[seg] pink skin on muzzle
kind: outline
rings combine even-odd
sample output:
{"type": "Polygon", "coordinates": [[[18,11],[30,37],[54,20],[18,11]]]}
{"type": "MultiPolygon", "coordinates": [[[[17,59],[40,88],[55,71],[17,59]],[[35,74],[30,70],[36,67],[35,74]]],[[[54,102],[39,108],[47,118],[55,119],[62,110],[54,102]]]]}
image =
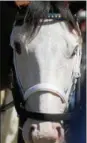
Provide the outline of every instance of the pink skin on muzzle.
{"type": "Polygon", "coordinates": [[[23,136],[26,143],[64,143],[64,130],[61,125],[60,123],[48,122],[40,122],[29,125],[29,122],[27,122],[24,124],[23,131],[23,136]]]}

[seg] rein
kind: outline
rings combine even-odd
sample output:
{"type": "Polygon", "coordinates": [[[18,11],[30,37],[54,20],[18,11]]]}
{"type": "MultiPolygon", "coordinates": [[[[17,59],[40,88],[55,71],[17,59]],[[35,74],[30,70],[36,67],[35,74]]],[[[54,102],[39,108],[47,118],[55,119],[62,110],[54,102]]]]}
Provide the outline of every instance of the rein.
{"type": "Polygon", "coordinates": [[[0,109],[0,113],[3,112],[4,112],[9,109],[13,107],[14,107],[14,101],[11,102],[5,105],[1,105],[0,109]]]}

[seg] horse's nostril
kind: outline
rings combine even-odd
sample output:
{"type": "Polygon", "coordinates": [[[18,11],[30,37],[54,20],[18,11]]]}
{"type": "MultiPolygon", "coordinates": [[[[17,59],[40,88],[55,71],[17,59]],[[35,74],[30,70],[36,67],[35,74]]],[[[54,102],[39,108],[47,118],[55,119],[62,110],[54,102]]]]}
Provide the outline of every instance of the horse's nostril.
{"type": "Polygon", "coordinates": [[[56,127],[57,133],[58,131],[58,135],[60,138],[61,134],[61,127],[56,127]]]}
{"type": "Polygon", "coordinates": [[[37,127],[33,125],[33,126],[30,127],[29,134],[29,140],[32,141],[32,133],[35,129],[37,127]]]}
{"type": "Polygon", "coordinates": [[[31,132],[35,130],[35,126],[31,126],[30,131],[31,132]]]}

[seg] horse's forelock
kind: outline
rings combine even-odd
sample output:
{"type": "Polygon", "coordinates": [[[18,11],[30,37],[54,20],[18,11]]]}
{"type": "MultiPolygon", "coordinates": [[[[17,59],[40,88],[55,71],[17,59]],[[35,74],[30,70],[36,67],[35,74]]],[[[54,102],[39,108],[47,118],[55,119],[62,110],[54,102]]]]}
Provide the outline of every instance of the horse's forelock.
{"type": "MultiPolygon", "coordinates": [[[[58,13],[59,11],[64,19],[65,18],[68,22],[70,22],[74,29],[75,28],[79,34],[79,31],[74,19],[69,9],[69,5],[67,4],[66,6],[64,2],[57,1],[51,2],[53,1],[32,1],[30,5],[28,7],[26,11],[25,18],[24,17],[24,22],[25,22],[27,26],[27,31],[29,28],[29,33],[31,30],[31,37],[32,37],[36,30],[38,26],[38,24],[40,20],[41,16],[43,20],[42,21],[39,26],[40,27],[41,27],[42,23],[43,23],[44,19],[48,14],[50,12],[55,12],[55,9],[58,13]]],[[[37,30],[39,31],[40,28],[37,30]]]]}

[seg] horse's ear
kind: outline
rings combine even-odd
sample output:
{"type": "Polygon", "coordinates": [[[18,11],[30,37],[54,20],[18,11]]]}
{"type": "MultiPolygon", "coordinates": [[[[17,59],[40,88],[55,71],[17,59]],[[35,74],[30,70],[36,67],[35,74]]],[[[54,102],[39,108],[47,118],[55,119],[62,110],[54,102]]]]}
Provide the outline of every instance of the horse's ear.
{"type": "Polygon", "coordinates": [[[79,35],[80,35],[80,32],[75,20],[73,16],[69,7],[69,3],[67,2],[59,1],[58,5],[57,6],[63,18],[70,22],[74,28],[75,28],[79,35]]]}
{"type": "Polygon", "coordinates": [[[28,1],[17,1],[19,0],[15,1],[16,6],[21,7],[19,6],[24,6],[24,7],[29,5],[31,2],[27,0],[28,1]]]}

